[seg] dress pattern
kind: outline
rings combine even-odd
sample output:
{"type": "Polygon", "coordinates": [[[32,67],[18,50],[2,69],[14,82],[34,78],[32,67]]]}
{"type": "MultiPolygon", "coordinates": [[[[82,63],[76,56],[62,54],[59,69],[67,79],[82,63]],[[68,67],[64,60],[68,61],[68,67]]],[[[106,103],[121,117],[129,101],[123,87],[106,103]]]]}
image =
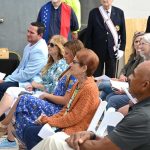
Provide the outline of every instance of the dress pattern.
{"type": "MultiPolygon", "coordinates": [[[[28,125],[30,125],[35,124],[35,120],[42,114],[44,114],[48,116],[52,116],[52,115],[57,113],[62,109],[63,105],[56,104],[47,100],[47,101],[33,96],[31,95],[26,94],[26,95],[21,96],[20,100],[17,107],[15,115],[16,115],[16,132],[18,136],[22,139],[23,133],[23,129],[28,125]]],[[[66,84],[68,77],[69,76],[65,75],[59,80],[58,84],[55,89],[53,94],[56,95],[60,96],[64,96],[66,92],[66,91],[70,91],[72,87],[76,81],[76,79],[75,77],[71,75],[69,78],[69,83],[67,87],[66,88],[66,84]]]]}
{"type": "Polygon", "coordinates": [[[53,93],[54,89],[56,86],[57,85],[59,76],[67,69],[68,65],[67,65],[65,60],[63,59],[61,59],[55,63],[54,62],[50,68],[49,68],[47,73],[46,74],[42,76],[42,82],[41,82],[45,87],[46,91],[49,93],[53,93]]]}

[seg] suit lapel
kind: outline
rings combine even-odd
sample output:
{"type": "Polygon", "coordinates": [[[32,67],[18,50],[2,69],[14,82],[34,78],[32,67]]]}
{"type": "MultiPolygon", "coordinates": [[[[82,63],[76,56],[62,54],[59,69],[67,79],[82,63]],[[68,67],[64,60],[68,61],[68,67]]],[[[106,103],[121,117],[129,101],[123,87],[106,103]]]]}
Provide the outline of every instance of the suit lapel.
{"type": "Polygon", "coordinates": [[[99,8],[97,8],[97,12],[98,10],[97,15],[97,21],[99,22],[99,26],[100,26],[105,29],[105,25],[104,20],[99,10],[99,8]],[[99,18],[99,19],[98,20],[98,18],[99,18]]]}

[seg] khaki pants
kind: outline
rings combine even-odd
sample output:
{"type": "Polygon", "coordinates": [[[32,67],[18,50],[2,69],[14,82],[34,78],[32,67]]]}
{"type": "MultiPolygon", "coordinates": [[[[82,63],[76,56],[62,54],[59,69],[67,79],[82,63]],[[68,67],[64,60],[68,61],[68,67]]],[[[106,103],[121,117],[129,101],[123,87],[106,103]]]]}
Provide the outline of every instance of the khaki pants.
{"type": "Polygon", "coordinates": [[[31,149],[34,150],[73,150],[73,149],[69,147],[67,143],[66,144],[65,139],[69,137],[70,136],[63,132],[58,132],[53,135],[45,139],[44,139],[33,148],[31,149]]]}

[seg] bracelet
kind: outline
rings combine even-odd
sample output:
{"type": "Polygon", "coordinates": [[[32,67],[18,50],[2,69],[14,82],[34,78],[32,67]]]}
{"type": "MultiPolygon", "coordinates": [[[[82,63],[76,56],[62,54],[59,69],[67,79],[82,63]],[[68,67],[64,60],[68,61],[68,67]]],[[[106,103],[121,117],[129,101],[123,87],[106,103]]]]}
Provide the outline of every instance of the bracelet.
{"type": "Polygon", "coordinates": [[[95,140],[96,138],[96,134],[94,132],[90,131],[92,134],[90,134],[90,140],[95,140]]]}

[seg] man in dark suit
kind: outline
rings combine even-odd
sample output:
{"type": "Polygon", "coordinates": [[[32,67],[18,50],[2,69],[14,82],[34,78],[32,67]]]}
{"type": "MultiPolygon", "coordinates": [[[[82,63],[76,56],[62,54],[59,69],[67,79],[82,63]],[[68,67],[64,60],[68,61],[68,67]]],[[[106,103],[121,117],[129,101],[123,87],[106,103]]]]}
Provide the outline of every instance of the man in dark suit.
{"type": "Polygon", "coordinates": [[[150,33],[150,17],[149,15],[147,22],[146,31],[144,32],[149,33],[150,33]]]}
{"type": "Polygon", "coordinates": [[[101,13],[99,8],[94,8],[94,9],[90,11],[87,29],[86,42],[85,46],[91,49],[96,52],[100,59],[100,64],[96,72],[95,71],[95,76],[99,76],[103,74],[104,65],[105,63],[105,74],[110,77],[114,77],[115,76],[116,66],[116,60],[121,58],[123,55],[125,49],[126,41],[126,34],[125,23],[124,14],[122,10],[116,7],[112,6],[112,1],[114,0],[100,0],[102,7],[106,14],[106,11],[109,18],[110,19],[105,20],[101,13]],[[111,20],[113,22],[113,26],[112,28],[117,31],[115,31],[118,37],[118,45],[117,49],[120,49],[115,51],[114,52],[115,41],[113,37],[113,35],[106,22],[111,19],[111,20]]]}

